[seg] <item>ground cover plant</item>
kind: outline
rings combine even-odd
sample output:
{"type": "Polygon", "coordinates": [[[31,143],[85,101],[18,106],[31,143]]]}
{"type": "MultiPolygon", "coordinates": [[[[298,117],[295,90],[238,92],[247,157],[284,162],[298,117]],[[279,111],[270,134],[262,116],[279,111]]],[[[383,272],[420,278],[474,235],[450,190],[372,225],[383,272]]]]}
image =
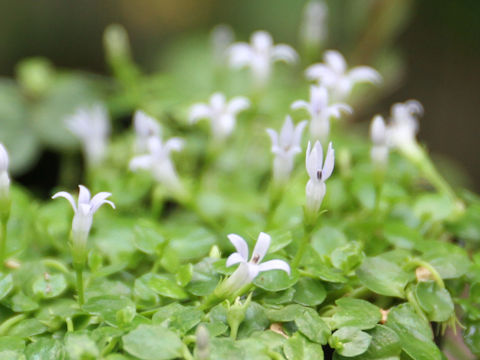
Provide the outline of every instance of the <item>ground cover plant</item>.
{"type": "MultiPolygon", "coordinates": [[[[268,31],[255,31],[248,40],[235,42],[230,27],[216,27],[208,38],[194,38],[172,47],[161,71],[147,74],[134,63],[126,30],[113,24],[104,33],[105,56],[113,75],[107,78],[57,69],[44,59],[27,59],[19,65],[16,79],[0,81],[0,257],[0,359],[147,359],[315,359],[430,360],[480,355],[480,197],[450,184],[416,137],[424,110],[419,100],[399,99],[389,113],[365,115],[369,128],[348,122],[353,113],[366,110],[398,78],[398,59],[384,48],[372,57],[374,64],[351,66],[339,51],[324,49],[325,37],[321,24],[327,16],[326,4],[313,2],[307,7],[301,30],[302,50],[276,43],[268,31]],[[14,181],[11,175],[34,164],[42,146],[61,153],[60,181],[48,200],[40,199],[14,181]]],[[[386,39],[395,33],[402,2],[392,2],[397,7],[384,9],[390,25],[380,30],[386,39]]]]}

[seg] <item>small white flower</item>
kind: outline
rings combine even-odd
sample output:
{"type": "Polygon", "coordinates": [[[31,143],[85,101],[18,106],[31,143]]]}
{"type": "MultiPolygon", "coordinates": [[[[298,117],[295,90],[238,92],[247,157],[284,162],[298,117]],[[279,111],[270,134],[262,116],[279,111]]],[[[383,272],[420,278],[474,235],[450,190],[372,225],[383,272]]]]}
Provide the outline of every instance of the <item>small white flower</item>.
{"type": "Polygon", "coordinates": [[[274,45],[271,35],[265,31],[257,31],[252,34],[249,44],[244,42],[234,43],[229,49],[229,55],[230,65],[235,68],[250,67],[254,78],[258,86],[262,87],[267,83],[271,73],[272,64],[276,61],[283,61],[287,63],[295,63],[298,58],[296,51],[288,45],[284,44],[274,45]]]}
{"type": "Polygon", "coordinates": [[[296,125],[295,127],[290,116],[286,116],[285,120],[279,135],[275,130],[271,129],[266,130],[272,141],[272,152],[275,156],[274,160],[273,175],[274,181],[280,184],[286,183],[293,169],[295,155],[301,152],[301,141],[302,133],[308,121],[303,121],[296,125]]]}
{"type": "Polygon", "coordinates": [[[2,143],[0,143],[0,200],[4,200],[8,199],[9,195],[10,184],[10,180],[8,172],[9,160],[8,152],[2,143]]]}
{"type": "Polygon", "coordinates": [[[307,46],[312,46],[317,47],[326,39],[327,33],[327,21],[328,9],[325,3],[326,2],[313,0],[308,2],[304,8],[303,14],[303,18],[301,26],[301,38],[307,46]]]}
{"type": "Polygon", "coordinates": [[[78,204],[76,204],[72,195],[64,191],[59,192],[53,195],[52,199],[63,197],[69,201],[74,211],[74,215],[72,223],[72,251],[75,266],[83,266],[86,255],[86,245],[89,233],[92,225],[94,213],[104,204],[108,204],[113,208],[115,208],[114,203],[106,199],[112,195],[108,192],[101,192],[97,194],[92,198],[89,190],[84,185],[79,185],[79,189],[78,204]]]}
{"type": "Polygon", "coordinates": [[[388,151],[389,153],[387,134],[387,128],[384,120],[382,116],[376,115],[373,119],[371,123],[370,130],[370,135],[373,145],[370,153],[372,161],[377,167],[381,168],[385,168],[388,160],[388,151]]]}
{"type": "Polygon", "coordinates": [[[91,107],[84,107],[78,108],[74,114],[66,118],[65,122],[68,129],[79,138],[83,146],[84,151],[88,164],[95,166],[101,163],[105,155],[110,131],[110,123],[107,110],[103,104],[96,104],[91,107]]]}
{"type": "Polygon", "coordinates": [[[211,130],[212,134],[217,141],[222,141],[228,137],[234,130],[236,123],[236,117],[238,113],[247,109],[250,107],[250,102],[247,98],[239,96],[233,98],[229,101],[227,101],[224,94],[220,93],[214,93],[210,98],[209,103],[198,103],[193,105],[190,110],[189,119],[192,124],[202,119],[210,119],[211,130]]]}
{"type": "Polygon", "coordinates": [[[368,82],[376,84],[380,83],[382,79],[381,75],[377,71],[370,67],[366,66],[359,66],[347,71],[347,65],[343,56],[337,51],[333,50],[325,51],[324,58],[324,63],[316,64],[312,65],[305,70],[306,77],[310,80],[314,80],[325,86],[332,91],[332,96],[338,100],[342,100],[348,97],[354,85],[361,82],[368,82]]]}
{"type": "Polygon", "coordinates": [[[409,100],[403,103],[397,103],[392,106],[391,111],[391,115],[387,133],[389,144],[393,146],[408,152],[416,148],[416,135],[418,131],[418,120],[417,116],[423,115],[423,107],[417,100],[409,100]]]}
{"type": "Polygon", "coordinates": [[[319,139],[322,141],[327,141],[330,131],[330,117],[339,118],[342,112],[350,114],[353,112],[352,108],[348,105],[344,103],[339,103],[329,104],[329,96],[327,88],[323,86],[310,86],[310,102],[299,100],[292,103],[291,108],[295,110],[301,108],[305,109],[309,112],[311,120],[310,127],[311,136],[315,139],[319,139]]]}
{"type": "Polygon", "coordinates": [[[234,39],[234,34],[232,29],[229,25],[221,24],[214,27],[210,35],[210,40],[213,52],[213,56],[214,60],[217,65],[224,65],[227,55],[227,50],[229,46],[233,43],[234,39]]]}
{"type": "Polygon", "coordinates": [[[152,117],[148,115],[144,112],[140,110],[137,110],[134,115],[134,119],[133,119],[136,138],[135,149],[137,153],[142,153],[148,151],[148,140],[152,137],[158,137],[160,134],[160,126],[158,122],[152,117]]]}
{"type": "Polygon", "coordinates": [[[330,141],[325,159],[323,162],[323,150],[320,142],[316,141],[312,149],[309,141],[306,153],[306,169],[310,178],[306,186],[306,209],[309,214],[316,214],[320,208],[322,202],[326,192],[326,187],[325,182],[331,175],[333,171],[335,159],[334,158],[334,151],[330,141]]]}
{"type": "Polygon", "coordinates": [[[183,189],[173,164],[170,157],[170,153],[173,151],[180,151],[183,147],[183,140],[179,138],[171,138],[163,143],[161,139],[157,137],[151,137],[148,141],[148,154],[140,155],[133,158],[130,162],[129,166],[132,171],[136,171],[140,169],[149,170],[152,174],[156,181],[160,182],[167,187],[167,189],[179,195],[183,189]]]}
{"type": "Polygon", "coordinates": [[[228,237],[230,241],[234,246],[237,251],[229,256],[226,262],[227,267],[237,264],[240,264],[236,271],[226,280],[222,286],[224,286],[228,293],[233,294],[252,282],[257,275],[261,272],[272,270],[282,270],[289,274],[290,274],[290,266],[285,261],[276,259],[261,263],[269,248],[271,240],[271,238],[268,234],[261,232],[258,237],[257,241],[250,260],[248,260],[248,245],[243,238],[235,234],[229,234],[228,237]]]}

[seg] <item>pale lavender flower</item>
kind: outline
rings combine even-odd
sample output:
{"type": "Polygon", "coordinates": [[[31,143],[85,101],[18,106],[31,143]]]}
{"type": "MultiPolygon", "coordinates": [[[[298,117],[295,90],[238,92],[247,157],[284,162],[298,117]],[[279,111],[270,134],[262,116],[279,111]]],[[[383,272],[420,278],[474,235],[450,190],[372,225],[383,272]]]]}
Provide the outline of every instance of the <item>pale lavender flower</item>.
{"type": "Polygon", "coordinates": [[[295,63],[298,58],[296,51],[288,45],[284,44],[274,45],[271,35],[265,31],[255,31],[252,35],[249,43],[241,42],[233,44],[229,49],[229,55],[230,65],[235,68],[250,67],[257,86],[262,87],[267,83],[270,77],[272,65],[275,61],[283,61],[287,63],[295,63]]]}
{"type": "Polygon", "coordinates": [[[301,139],[303,131],[308,121],[303,121],[294,126],[294,125],[290,116],[286,116],[285,121],[279,133],[272,129],[268,129],[266,130],[272,141],[272,146],[271,150],[274,155],[273,178],[277,184],[284,184],[288,179],[293,169],[295,155],[301,152],[301,139]]]}
{"type": "Polygon", "coordinates": [[[222,65],[224,64],[228,54],[228,50],[229,46],[233,43],[234,39],[234,33],[232,29],[229,25],[221,24],[214,27],[210,35],[210,40],[213,52],[213,56],[214,60],[217,65],[222,65]]]}
{"type": "Polygon", "coordinates": [[[382,116],[376,115],[373,119],[370,126],[370,137],[373,143],[370,154],[372,162],[379,168],[385,168],[388,160],[388,155],[389,151],[387,135],[387,128],[384,120],[382,116]]]}
{"type": "Polygon", "coordinates": [[[326,192],[326,187],[325,182],[331,175],[333,171],[335,159],[334,158],[334,152],[331,141],[329,144],[325,160],[323,162],[323,150],[320,142],[316,141],[312,149],[309,141],[306,153],[306,169],[310,178],[306,186],[306,209],[308,213],[312,215],[317,213],[320,207],[326,192]]]}
{"type": "Polygon", "coordinates": [[[343,56],[337,51],[333,50],[325,51],[324,58],[324,63],[316,64],[312,65],[305,70],[306,77],[310,80],[315,80],[320,84],[326,86],[331,92],[334,99],[339,100],[343,100],[348,97],[353,87],[356,83],[367,82],[377,84],[381,83],[382,77],[378,72],[372,68],[367,66],[357,66],[347,71],[347,64],[343,56]]]}
{"type": "Polygon", "coordinates": [[[9,162],[9,158],[8,153],[6,149],[2,143],[0,143],[0,205],[9,198],[10,180],[8,170],[9,162]]]}
{"type": "Polygon", "coordinates": [[[133,123],[136,135],[135,148],[136,153],[142,153],[148,151],[148,140],[152,137],[156,137],[160,136],[160,126],[156,119],[148,115],[144,112],[140,110],[137,110],[134,115],[133,123]]]}
{"type": "Polygon", "coordinates": [[[225,95],[217,92],[210,97],[209,103],[198,103],[193,105],[190,109],[189,119],[192,124],[202,119],[208,119],[210,122],[211,130],[212,134],[216,141],[223,141],[232,133],[235,128],[236,122],[236,118],[239,112],[246,110],[250,107],[250,102],[247,98],[240,96],[235,97],[228,101],[226,99],[225,95]]]}
{"type": "Polygon", "coordinates": [[[392,106],[390,120],[387,130],[387,137],[390,145],[401,149],[407,152],[415,151],[416,147],[416,135],[418,131],[418,116],[423,115],[423,107],[417,100],[409,100],[403,103],[397,103],[392,106]]]}
{"type": "Polygon", "coordinates": [[[328,30],[327,27],[327,23],[328,9],[326,3],[323,1],[312,0],[307,3],[304,8],[302,21],[300,30],[301,34],[301,38],[306,45],[318,48],[326,38],[328,30]]]}
{"type": "Polygon", "coordinates": [[[327,88],[323,86],[310,86],[310,101],[308,102],[301,100],[295,101],[291,106],[292,109],[298,109],[302,108],[308,111],[310,115],[310,132],[313,139],[319,139],[322,141],[327,141],[330,131],[330,118],[338,118],[341,116],[342,112],[350,114],[353,112],[352,108],[348,105],[344,103],[339,103],[329,104],[329,94],[327,88]]]}
{"type": "Polygon", "coordinates": [[[67,127],[72,133],[78,137],[82,144],[85,156],[88,164],[94,166],[98,165],[105,157],[110,129],[110,123],[107,110],[103,104],[98,103],[90,107],[84,107],[78,108],[74,114],[66,118],[65,121],[67,127]]]}

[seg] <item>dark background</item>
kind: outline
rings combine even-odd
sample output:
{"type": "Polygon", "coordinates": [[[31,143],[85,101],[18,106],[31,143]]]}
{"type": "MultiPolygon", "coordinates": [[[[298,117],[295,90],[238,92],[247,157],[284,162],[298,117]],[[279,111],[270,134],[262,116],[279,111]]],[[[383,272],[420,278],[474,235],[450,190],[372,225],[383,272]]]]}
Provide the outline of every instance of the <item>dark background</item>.
{"type": "MultiPolygon", "coordinates": [[[[102,45],[103,29],[112,22],[123,24],[130,34],[135,60],[147,71],[153,68],[155,60],[166,49],[168,44],[185,35],[200,31],[206,32],[218,23],[231,24],[239,37],[244,39],[251,31],[262,28],[272,32],[277,40],[293,43],[297,40],[297,28],[304,1],[282,0],[166,0],[162,1],[146,0],[137,1],[127,0],[83,0],[79,1],[57,0],[16,1],[0,0],[0,76],[14,76],[15,64],[24,57],[41,56],[49,58],[57,67],[82,69],[102,74],[107,72],[102,45]]],[[[373,110],[387,113],[391,103],[413,98],[419,99],[425,105],[426,113],[422,119],[420,137],[434,153],[456,162],[471,179],[470,187],[480,191],[480,160],[477,149],[480,124],[479,108],[480,102],[480,0],[447,1],[443,0],[418,0],[413,2],[413,12],[408,25],[397,39],[395,45],[403,54],[407,67],[407,72],[401,84],[373,110]]]]}

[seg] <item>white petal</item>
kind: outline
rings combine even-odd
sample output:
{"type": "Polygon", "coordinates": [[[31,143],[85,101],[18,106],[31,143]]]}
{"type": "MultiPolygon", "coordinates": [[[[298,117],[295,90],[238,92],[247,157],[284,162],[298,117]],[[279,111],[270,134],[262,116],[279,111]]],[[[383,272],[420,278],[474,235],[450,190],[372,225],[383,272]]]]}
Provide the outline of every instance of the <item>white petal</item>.
{"type": "Polygon", "coordinates": [[[348,77],[353,83],[362,82],[368,82],[378,84],[382,82],[382,77],[377,71],[370,67],[366,66],[358,66],[349,71],[348,77]]]}
{"type": "Polygon", "coordinates": [[[244,239],[240,236],[236,234],[231,234],[227,235],[228,238],[242,258],[246,261],[248,260],[248,245],[244,239]]]}
{"type": "Polygon", "coordinates": [[[317,179],[319,175],[319,171],[322,171],[323,157],[323,151],[321,143],[317,140],[314,145],[308,157],[307,166],[307,171],[311,179],[317,179]]]}
{"type": "Polygon", "coordinates": [[[410,112],[410,113],[419,115],[423,115],[424,111],[424,109],[422,105],[419,101],[415,100],[409,100],[404,103],[410,112]]]}
{"type": "Polygon", "coordinates": [[[286,117],[280,133],[279,140],[279,145],[283,148],[287,148],[291,146],[293,139],[294,131],[294,127],[293,122],[290,116],[288,114],[286,117]]]}
{"type": "Polygon", "coordinates": [[[258,265],[260,273],[261,272],[272,270],[282,270],[286,272],[286,273],[290,275],[290,268],[289,264],[282,260],[274,259],[276,260],[273,260],[267,261],[259,265],[258,265]]]}
{"type": "Polygon", "coordinates": [[[341,117],[341,113],[343,112],[348,114],[352,114],[353,113],[353,109],[348,105],[343,103],[337,103],[329,106],[327,111],[328,115],[337,118],[341,117]]]}
{"type": "Polygon", "coordinates": [[[208,118],[210,118],[211,114],[211,110],[209,106],[203,103],[198,103],[193,105],[190,109],[189,115],[189,119],[190,123],[194,123],[201,119],[208,118]]]}
{"type": "Polygon", "coordinates": [[[325,52],[324,56],[324,60],[327,65],[337,73],[341,74],[345,72],[347,66],[344,58],[341,53],[335,50],[330,50],[325,52]]]}
{"type": "Polygon", "coordinates": [[[151,169],[153,163],[153,159],[151,155],[142,155],[140,156],[134,157],[131,161],[130,160],[129,167],[131,171],[135,171],[139,169],[151,169]]]}
{"type": "Polygon", "coordinates": [[[96,212],[101,205],[105,204],[105,203],[110,205],[111,207],[115,209],[115,206],[113,202],[106,200],[107,198],[111,196],[111,193],[107,192],[101,192],[97,194],[92,198],[90,203],[91,207],[91,212],[92,214],[96,212]]]}
{"type": "Polygon", "coordinates": [[[238,252],[234,252],[236,253],[233,253],[228,257],[226,262],[226,266],[229,267],[238,263],[245,262],[245,260],[238,252]]]}
{"type": "Polygon", "coordinates": [[[59,197],[62,197],[68,200],[70,203],[72,207],[75,212],[77,211],[77,207],[76,206],[75,201],[72,195],[64,191],[62,191],[57,193],[52,196],[52,199],[55,199],[59,197]]]}
{"type": "Polygon", "coordinates": [[[260,271],[260,266],[256,264],[250,263],[246,263],[248,267],[248,271],[249,277],[250,282],[252,282],[259,273],[260,271]]]}
{"type": "Polygon", "coordinates": [[[253,55],[250,45],[246,43],[235,43],[228,48],[228,52],[229,62],[231,66],[236,67],[240,67],[247,66],[252,61],[253,55]]]}
{"type": "Polygon", "coordinates": [[[272,148],[274,147],[278,147],[278,135],[276,131],[272,129],[268,128],[266,131],[270,137],[272,142],[272,148]]]}
{"type": "Polygon", "coordinates": [[[272,46],[273,44],[273,40],[271,35],[266,31],[261,30],[253,33],[251,37],[251,44],[254,49],[259,52],[269,52],[269,50],[272,46]]]}
{"type": "Polygon", "coordinates": [[[291,108],[292,110],[296,110],[302,108],[308,110],[306,111],[310,111],[310,104],[307,102],[303,100],[297,100],[291,104],[291,108]]]}
{"type": "Polygon", "coordinates": [[[287,63],[293,63],[297,62],[298,58],[298,54],[297,53],[291,46],[283,44],[279,44],[279,45],[274,46],[272,53],[272,59],[275,61],[283,61],[287,63]]]}
{"type": "Polygon", "coordinates": [[[310,89],[310,101],[311,105],[312,115],[317,115],[321,113],[328,105],[328,100],[329,96],[327,88],[324,86],[311,86],[310,89]]]}
{"type": "Polygon", "coordinates": [[[334,158],[334,150],[332,147],[332,143],[330,142],[328,146],[328,148],[326,156],[324,165],[322,171],[322,176],[321,180],[324,181],[328,179],[331,175],[333,171],[335,159],[334,158]]]}
{"type": "Polygon", "coordinates": [[[382,116],[380,115],[376,115],[373,119],[370,126],[370,136],[371,138],[373,143],[377,145],[385,144],[386,142],[386,125],[384,120],[382,116]]]}
{"type": "Polygon", "coordinates": [[[226,106],[226,98],[224,94],[219,92],[215,92],[210,98],[210,107],[212,110],[213,114],[217,111],[219,112],[224,110],[226,106]]]}
{"type": "Polygon", "coordinates": [[[250,102],[247,98],[239,96],[235,97],[230,100],[227,106],[227,111],[231,114],[236,115],[237,113],[247,109],[250,107],[250,102]]]}
{"type": "Polygon", "coordinates": [[[184,144],[184,140],[180,138],[175,137],[167,140],[164,145],[164,149],[167,154],[171,152],[172,151],[179,151],[183,148],[184,144]]]}
{"type": "Polygon", "coordinates": [[[329,75],[332,71],[332,70],[325,65],[323,64],[316,64],[309,66],[305,71],[305,75],[308,80],[312,80],[321,81],[324,77],[329,75]]]}
{"type": "Polygon", "coordinates": [[[260,263],[263,258],[266,254],[270,245],[271,239],[270,235],[267,234],[263,232],[262,231],[259,235],[254,249],[252,255],[250,262],[254,261],[253,262],[257,264],[260,263]]]}
{"type": "Polygon", "coordinates": [[[6,150],[6,149],[2,143],[0,143],[0,173],[6,172],[8,169],[9,160],[8,153],[6,150]]]}
{"type": "Polygon", "coordinates": [[[139,135],[145,137],[159,135],[160,131],[160,126],[156,120],[152,117],[148,115],[144,112],[140,110],[137,110],[134,115],[134,124],[135,132],[139,135]]]}
{"type": "Polygon", "coordinates": [[[79,189],[78,204],[89,204],[90,202],[91,195],[89,190],[84,186],[83,185],[79,185],[79,189]]]}

